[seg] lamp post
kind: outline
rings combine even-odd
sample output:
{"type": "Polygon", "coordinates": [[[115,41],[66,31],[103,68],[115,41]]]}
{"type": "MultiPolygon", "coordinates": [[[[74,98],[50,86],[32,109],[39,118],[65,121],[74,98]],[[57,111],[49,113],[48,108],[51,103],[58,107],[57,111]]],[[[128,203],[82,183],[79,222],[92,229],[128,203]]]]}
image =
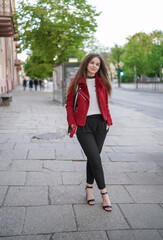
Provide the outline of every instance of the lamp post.
{"type": "Polygon", "coordinates": [[[162,59],[160,57],[160,81],[162,84],[162,59]]]}
{"type": "MultiPolygon", "coordinates": [[[[162,64],[160,63],[162,63],[161,59],[162,60],[160,55],[160,61],[159,72],[160,82],[162,82],[162,64]]],[[[160,46],[161,42],[160,44],[160,39],[157,37],[153,39],[153,42],[158,46],[160,46]]]]}
{"type": "Polygon", "coordinates": [[[134,66],[134,82],[136,85],[136,89],[138,89],[138,83],[136,73],[136,63],[134,66]]]}
{"type": "Polygon", "coordinates": [[[118,71],[119,76],[118,87],[121,87],[121,83],[122,77],[124,74],[122,68],[124,64],[123,62],[119,62],[119,73],[118,71]]]}

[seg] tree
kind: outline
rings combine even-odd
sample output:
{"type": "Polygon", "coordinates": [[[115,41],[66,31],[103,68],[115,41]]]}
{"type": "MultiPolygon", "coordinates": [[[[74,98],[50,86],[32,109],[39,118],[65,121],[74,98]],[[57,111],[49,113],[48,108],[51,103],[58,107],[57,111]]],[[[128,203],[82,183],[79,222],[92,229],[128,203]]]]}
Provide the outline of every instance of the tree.
{"type": "Polygon", "coordinates": [[[105,47],[101,52],[101,54],[107,66],[111,81],[113,80],[112,72],[111,65],[112,64],[111,59],[110,49],[107,47],[105,47]]]}
{"type": "Polygon", "coordinates": [[[136,70],[138,75],[145,74],[145,66],[147,53],[148,53],[150,48],[151,42],[151,40],[148,34],[141,32],[139,33],[137,33],[131,37],[128,38],[128,42],[125,46],[124,49],[123,60],[127,68],[131,70],[134,70],[135,65],[136,66],[136,70]]]}
{"type": "Polygon", "coordinates": [[[101,13],[97,13],[94,7],[88,4],[86,0],[37,0],[37,4],[31,5],[28,1],[23,1],[21,0],[18,5],[17,14],[17,21],[18,21],[20,37],[23,50],[26,49],[30,49],[31,53],[27,61],[29,67],[29,63],[33,66],[38,66],[32,69],[35,76],[38,71],[40,72],[40,78],[43,74],[44,76],[43,65],[45,68],[48,77],[50,72],[52,72],[52,66],[61,62],[65,62],[68,56],[78,57],[80,61],[85,54],[84,49],[84,41],[90,39],[92,35],[96,30],[97,24],[95,18],[101,13]]]}
{"type": "Polygon", "coordinates": [[[128,42],[124,47],[124,52],[122,56],[122,61],[123,61],[125,65],[126,73],[128,73],[131,77],[131,72],[133,72],[135,67],[136,69],[137,75],[142,76],[143,76],[143,80],[145,81],[146,74],[147,75],[153,75],[157,73],[158,71],[161,52],[159,47],[154,43],[154,39],[159,37],[159,32],[155,31],[150,34],[147,34],[143,32],[136,33],[136,34],[128,38],[128,42]]]}
{"type": "Polygon", "coordinates": [[[156,76],[156,75],[161,77],[161,68],[163,57],[163,32],[159,31],[153,31],[155,32],[151,33],[152,40],[153,40],[151,45],[150,52],[147,54],[146,65],[145,71],[148,76],[152,77],[156,76]]]}
{"type": "Polygon", "coordinates": [[[110,60],[114,65],[117,72],[118,80],[118,86],[120,86],[120,78],[119,73],[120,67],[119,69],[119,64],[121,60],[121,56],[122,56],[124,49],[123,51],[123,47],[119,46],[116,44],[115,45],[112,49],[111,47],[110,60]]]}
{"type": "Polygon", "coordinates": [[[84,41],[84,49],[87,54],[91,53],[92,52],[101,52],[104,48],[98,40],[99,39],[97,39],[93,36],[92,35],[89,39],[89,40],[84,41]]]}

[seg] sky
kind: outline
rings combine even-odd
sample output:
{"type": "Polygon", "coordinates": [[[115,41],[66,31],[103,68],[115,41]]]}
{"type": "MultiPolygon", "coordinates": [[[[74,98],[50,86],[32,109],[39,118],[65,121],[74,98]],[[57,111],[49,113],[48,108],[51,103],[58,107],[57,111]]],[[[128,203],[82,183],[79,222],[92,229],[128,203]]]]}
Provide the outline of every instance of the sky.
{"type": "MultiPolygon", "coordinates": [[[[163,16],[162,12],[163,6],[163,0],[135,0],[137,1],[129,0],[87,0],[88,3],[96,7],[97,12],[101,11],[102,12],[100,16],[96,18],[98,26],[95,36],[101,45],[105,47],[112,47],[116,44],[123,46],[126,42],[126,38],[133,35],[138,32],[142,31],[148,33],[149,33],[155,30],[163,30],[163,16]]],[[[19,54],[19,59],[24,61],[26,58],[26,54],[24,53],[19,54]]],[[[34,0],[30,0],[31,3],[36,1],[34,0]]]]}

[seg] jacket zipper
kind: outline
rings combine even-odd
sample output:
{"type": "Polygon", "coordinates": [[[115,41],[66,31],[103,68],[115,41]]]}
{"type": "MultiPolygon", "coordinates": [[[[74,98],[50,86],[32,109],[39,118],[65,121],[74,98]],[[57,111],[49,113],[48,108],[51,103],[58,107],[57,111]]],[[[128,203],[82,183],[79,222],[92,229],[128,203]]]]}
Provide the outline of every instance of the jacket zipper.
{"type": "Polygon", "coordinates": [[[84,99],[85,97],[85,101],[87,99],[89,101],[88,97],[83,93],[83,90],[82,93],[80,88],[79,93],[84,99]]]}

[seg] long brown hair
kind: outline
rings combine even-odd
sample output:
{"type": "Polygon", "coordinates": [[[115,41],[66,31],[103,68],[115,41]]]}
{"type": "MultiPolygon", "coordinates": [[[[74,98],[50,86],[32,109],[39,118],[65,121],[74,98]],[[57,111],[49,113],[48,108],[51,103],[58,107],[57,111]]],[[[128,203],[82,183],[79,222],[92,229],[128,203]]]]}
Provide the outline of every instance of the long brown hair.
{"type": "Polygon", "coordinates": [[[106,90],[109,96],[111,95],[112,88],[111,85],[109,78],[109,77],[106,65],[104,61],[104,60],[100,54],[96,53],[89,53],[84,59],[80,65],[80,66],[75,76],[70,83],[68,90],[68,94],[69,93],[73,91],[75,92],[77,88],[78,84],[78,81],[81,76],[84,76],[85,79],[87,76],[87,67],[89,63],[94,57],[98,57],[100,60],[100,67],[97,73],[99,77],[101,77],[102,80],[106,88],[106,90]]]}

